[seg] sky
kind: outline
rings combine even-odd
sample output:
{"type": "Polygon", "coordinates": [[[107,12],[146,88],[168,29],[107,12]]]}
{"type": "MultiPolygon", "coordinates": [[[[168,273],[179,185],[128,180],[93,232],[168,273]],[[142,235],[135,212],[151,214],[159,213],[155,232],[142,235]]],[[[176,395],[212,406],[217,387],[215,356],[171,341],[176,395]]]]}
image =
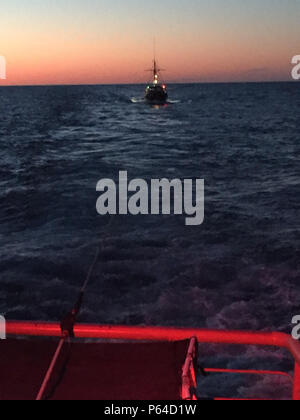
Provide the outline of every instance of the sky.
{"type": "Polygon", "coordinates": [[[160,66],[167,70],[163,75],[166,82],[226,82],[291,80],[291,57],[300,54],[300,0],[20,0],[10,0],[2,3],[0,17],[0,56],[5,56],[7,80],[0,80],[0,85],[80,84],[147,83],[148,77],[144,70],[150,67],[153,56],[153,40],[155,36],[157,54],[160,66]]]}

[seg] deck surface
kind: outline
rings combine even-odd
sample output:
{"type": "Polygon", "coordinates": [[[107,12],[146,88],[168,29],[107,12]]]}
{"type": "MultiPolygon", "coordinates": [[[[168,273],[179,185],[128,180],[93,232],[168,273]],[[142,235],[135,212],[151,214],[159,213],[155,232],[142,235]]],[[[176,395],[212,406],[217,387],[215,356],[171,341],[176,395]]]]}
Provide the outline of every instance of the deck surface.
{"type": "MultiPolygon", "coordinates": [[[[186,357],[188,346],[188,341],[174,343],[124,344],[88,344],[78,343],[65,346],[49,388],[48,398],[55,400],[180,400],[182,368],[186,357]]],[[[31,339],[33,340],[8,340],[0,342],[0,400],[34,400],[38,391],[56,348],[57,342],[31,339]]]]}

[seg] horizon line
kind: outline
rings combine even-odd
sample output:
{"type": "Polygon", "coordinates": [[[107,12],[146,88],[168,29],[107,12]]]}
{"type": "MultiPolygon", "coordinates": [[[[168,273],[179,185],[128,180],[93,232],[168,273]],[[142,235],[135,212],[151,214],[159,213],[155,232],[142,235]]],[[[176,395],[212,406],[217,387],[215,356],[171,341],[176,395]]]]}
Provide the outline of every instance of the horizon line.
{"type": "MultiPolygon", "coordinates": [[[[147,85],[147,82],[143,83],[144,82],[132,83],[52,83],[46,84],[48,83],[42,84],[15,84],[1,85],[0,81],[0,88],[15,87],[52,87],[75,86],[142,86],[147,85]]],[[[260,81],[210,81],[212,82],[206,81],[194,81],[186,82],[182,81],[178,82],[174,81],[165,84],[169,85],[181,85],[214,84],[255,84],[270,83],[268,84],[277,83],[295,83],[298,81],[292,80],[262,80],[260,81]]]]}

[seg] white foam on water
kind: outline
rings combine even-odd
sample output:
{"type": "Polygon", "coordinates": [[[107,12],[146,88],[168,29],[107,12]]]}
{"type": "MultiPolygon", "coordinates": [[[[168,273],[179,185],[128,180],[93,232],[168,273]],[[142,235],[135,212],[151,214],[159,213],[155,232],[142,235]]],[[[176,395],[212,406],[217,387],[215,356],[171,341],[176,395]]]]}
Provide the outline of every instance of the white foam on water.
{"type": "Polygon", "coordinates": [[[146,102],[144,98],[134,98],[134,97],[130,99],[132,103],[136,104],[137,103],[144,103],[146,102]]]}

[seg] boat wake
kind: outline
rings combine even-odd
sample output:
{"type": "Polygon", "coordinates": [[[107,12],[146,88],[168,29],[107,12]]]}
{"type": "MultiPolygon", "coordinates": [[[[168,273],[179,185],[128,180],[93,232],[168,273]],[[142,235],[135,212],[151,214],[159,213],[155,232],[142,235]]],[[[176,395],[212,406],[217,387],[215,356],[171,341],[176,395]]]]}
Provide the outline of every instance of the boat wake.
{"type": "MultiPolygon", "coordinates": [[[[134,98],[134,97],[130,99],[131,103],[136,104],[141,104],[139,103],[145,104],[149,104],[149,102],[144,98],[134,98]]],[[[182,102],[179,100],[169,100],[164,104],[169,105],[178,104],[182,102]]]]}
{"type": "Polygon", "coordinates": [[[146,103],[146,102],[145,98],[131,98],[131,100],[130,98],[131,102],[135,104],[140,103],[146,103]]]}
{"type": "Polygon", "coordinates": [[[167,103],[170,104],[178,104],[182,102],[179,100],[168,100],[167,103]]]}

